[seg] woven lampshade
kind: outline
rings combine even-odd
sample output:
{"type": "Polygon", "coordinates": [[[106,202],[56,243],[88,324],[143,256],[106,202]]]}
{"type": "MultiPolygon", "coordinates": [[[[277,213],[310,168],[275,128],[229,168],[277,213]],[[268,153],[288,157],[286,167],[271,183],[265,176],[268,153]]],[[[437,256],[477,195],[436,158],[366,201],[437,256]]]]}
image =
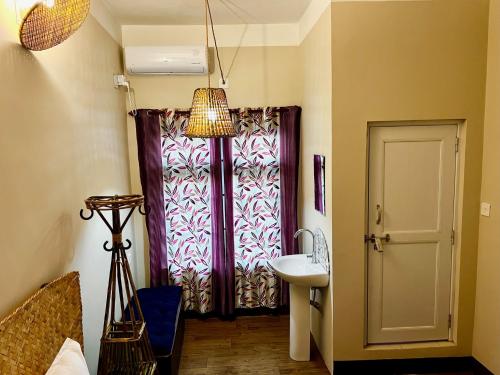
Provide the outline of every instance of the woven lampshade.
{"type": "Polygon", "coordinates": [[[40,51],[51,48],[61,43],[70,37],[84,22],[89,12],[90,6],[90,0],[54,0],[54,6],[50,7],[43,4],[37,4],[28,12],[23,21],[20,30],[20,40],[23,46],[29,50],[40,51]]]}
{"type": "Polygon", "coordinates": [[[237,136],[232,122],[224,89],[216,88],[200,88],[194,91],[192,108],[188,125],[185,136],[192,138],[207,138],[230,137],[237,136]]]}

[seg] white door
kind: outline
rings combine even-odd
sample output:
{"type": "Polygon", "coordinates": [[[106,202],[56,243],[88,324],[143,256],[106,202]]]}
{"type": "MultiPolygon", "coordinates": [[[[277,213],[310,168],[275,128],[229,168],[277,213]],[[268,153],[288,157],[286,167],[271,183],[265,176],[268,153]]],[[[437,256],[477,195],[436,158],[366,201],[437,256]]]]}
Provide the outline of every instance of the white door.
{"type": "Polygon", "coordinates": [[[457,130],[457,125],[430,126],[397,126],[375,127],[370,128],[369,173],[369,235],[384,238],[373,243],[368,240],[368,344],[449,340],[449,329],[455,189],[457,130]]]}

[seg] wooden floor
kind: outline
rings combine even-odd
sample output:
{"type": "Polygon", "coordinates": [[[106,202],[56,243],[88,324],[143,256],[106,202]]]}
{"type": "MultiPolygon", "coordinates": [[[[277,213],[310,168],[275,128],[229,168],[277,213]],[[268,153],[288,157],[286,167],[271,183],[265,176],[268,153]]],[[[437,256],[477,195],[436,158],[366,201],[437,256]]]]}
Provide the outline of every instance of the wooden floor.
{"type": "Polygon", "coordinates": [[[313,348],[313,353],[310,362],[295,362],[289,358],[289,316],[259,316],[257,317],[240,317],[233,321],[221,321],[217,319],[199,320],[187,319],[180,370],[180,375],[213,375],[254,374],[265,375],[298,374],[304,375],[315,374],[330,374],[316,348],[313,348]]]}
{"type": "MultiPolygon", "coordinates": [[[[327,369],[318,351],[312,342],[312,353],[310,362],[295,362],[289,358],[289,316],[257,316],[255,317],[240,317],[233,321],[223,321],[214,318],[205,320],[187,319],[180,368],[180,375],[220,375],[249,374],[268,375],[293,374],[307,375],[330,374],[327,369]]],[[[362,372],[355,375],[404,375],[408,373],[393,370],[375,371],[371,370],[362,372]]],[[[476,372],[438,372],[426,371],[427,375],[472,375],[476,372]]]]}

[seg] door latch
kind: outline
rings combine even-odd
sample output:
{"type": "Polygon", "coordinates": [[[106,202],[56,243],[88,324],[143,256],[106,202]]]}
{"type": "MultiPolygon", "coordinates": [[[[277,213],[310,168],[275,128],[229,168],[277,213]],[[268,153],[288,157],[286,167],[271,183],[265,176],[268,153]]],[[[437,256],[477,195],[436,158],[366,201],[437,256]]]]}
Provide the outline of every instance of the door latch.
{"type": "Polygon", "coordinates": [[[383,246],[382,241],[389,242],[390,242],[391,238],[389,234],[387,234],[382,237],[378,237],[373,234],[369,235],[371,236],[365,235],[365,243],[369,242],[373,244],[374,244],[374,250],[378,252],[383,252],[383,246]]]}

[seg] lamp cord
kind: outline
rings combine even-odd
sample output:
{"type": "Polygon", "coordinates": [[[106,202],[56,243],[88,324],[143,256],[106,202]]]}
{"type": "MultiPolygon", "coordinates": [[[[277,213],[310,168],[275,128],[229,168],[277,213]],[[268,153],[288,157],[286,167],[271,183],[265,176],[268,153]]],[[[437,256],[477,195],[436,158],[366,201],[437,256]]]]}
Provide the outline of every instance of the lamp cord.
{"type": "Polygon", "coordinates": [[[206,1],[208,12],[210,19],[211,28],[215,46],[216,54],[217,59],[220,72],[223,85],[224,83],[225,85],[226,81],[223,72],[223,71],[220,59],[216,36],[214,28],[213,20],[210,6],[209,1],[210,0],[206,0],[206,1]]]}
{"type": "MultiPolygon", "coordinates": [[[[207,61],[208,61],[209,54],[208,50],[209,52],[208,23],[209,1],[207,0],[206,0],[205,1],[205,37],[206,47],[207,61]]],[[[208,85],[209,90],[211,86],[210,70],[208,67],[207,71],[208,85]]]]}

